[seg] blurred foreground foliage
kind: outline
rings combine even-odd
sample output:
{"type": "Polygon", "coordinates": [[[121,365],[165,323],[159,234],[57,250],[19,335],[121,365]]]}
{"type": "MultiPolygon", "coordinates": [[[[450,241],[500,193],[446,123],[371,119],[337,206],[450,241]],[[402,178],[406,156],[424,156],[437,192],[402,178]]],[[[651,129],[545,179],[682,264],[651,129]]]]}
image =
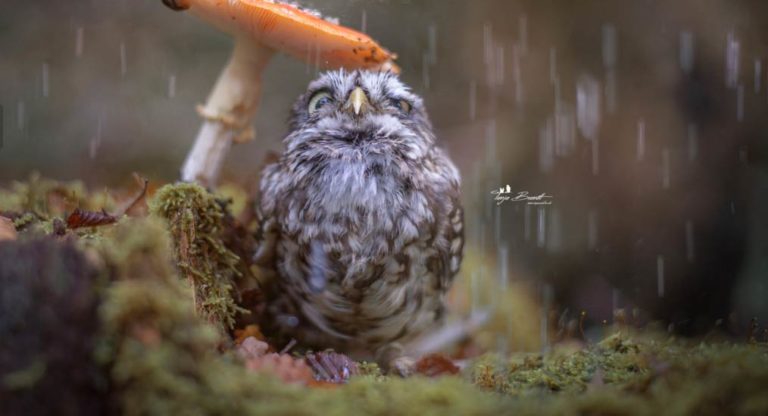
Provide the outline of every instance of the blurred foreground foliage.
{"type": "Polygon", "coordinates": [[[0,414],[38,414],[46,410],[61,414],[116,413],[130,415],[155,414],[414,414],[516,414],[545,415],[768,414],[768,348],[765,343],[693,342],[626,327],[596,344],[562,343],[546,353],[486,354],[467,360],[459,375],[397,377],[382,375],[374,364],[360,363],[361,372],[345,384],[289,383],[269,371],[250,370],[234,347],[229,331],[241,311],[238,285],[249,273],[230,234],[235,222],[226,203],[192,184],[167,185],[152,195],[147,208],[120,216],[114,224],[72,228],[62,225],[73,208],[110,211],[121,204],[120,198],[109,192],[89,193],[80,183],[59,183],[36,178],[0,190],[0,213],[16,231],[0,242],[0,414]]]}

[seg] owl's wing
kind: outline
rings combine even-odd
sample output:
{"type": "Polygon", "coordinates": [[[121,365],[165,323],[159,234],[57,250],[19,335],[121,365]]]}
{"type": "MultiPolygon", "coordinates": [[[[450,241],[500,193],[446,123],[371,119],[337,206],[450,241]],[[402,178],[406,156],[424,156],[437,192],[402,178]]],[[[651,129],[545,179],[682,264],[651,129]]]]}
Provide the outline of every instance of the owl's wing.
{"type": "Polygon", "coordinates": [[[445,291],[449,288],[460,267],[463,255],[464,237],[463,224],[464,226],[463,210],[457,198],[451,198],[451,207],[445,220],[442,225],[442,232],[447,243],[447,249],[442,250],[441,254],[444,271],[440,277],[440,282],[441,286],[445,291]]]}
{"type": "Polygon", "coordinates": [[[280,168],[278,163],[274,163],[266,166],[263,170],[259,196],[256,208],[256,213],[259,226],[256,233],[257,248],[253,258],[253,263],[259,266],[272,269],[274,266],[276,248],[276,244],[280,230],[275,210],[277,202],[276,199],[279,192],[276,188],[276,177],[279,173],[280,168]]]}
{"type": "Polygon", "coordinates": [[[440,269],[437,273],[438,283],[442,290],[447,291],[459,269],[462,261],[464,241],[464,221],[463,210],[460,200],[460,182],[458,170],[443,151],[435,147],[432,154],[432,166],[435,171],[435,177],[442,178],[442,184],[436,189],[435,202],[439,206],[435,206],[436,218],[436,232],[435,239],[440,269]]]}

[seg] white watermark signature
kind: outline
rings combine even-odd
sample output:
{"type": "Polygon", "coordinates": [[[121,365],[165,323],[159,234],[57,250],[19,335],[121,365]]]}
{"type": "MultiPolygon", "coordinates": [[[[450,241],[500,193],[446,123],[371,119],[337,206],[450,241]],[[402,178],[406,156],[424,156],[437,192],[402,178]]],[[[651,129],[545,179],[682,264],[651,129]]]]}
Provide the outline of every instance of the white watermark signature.
{"type": "Polygon", "coordinates": [[[505,186],[491,191],[491,192],[497,205],[501,205],[504,203],[509,201],[514,202],[524,202],[529,205],[551,205],[552,203],[553,196],[544,193],[536,194],[532,194],[527,191],[521,191],[513,192],[509,184],[505,186]]]}

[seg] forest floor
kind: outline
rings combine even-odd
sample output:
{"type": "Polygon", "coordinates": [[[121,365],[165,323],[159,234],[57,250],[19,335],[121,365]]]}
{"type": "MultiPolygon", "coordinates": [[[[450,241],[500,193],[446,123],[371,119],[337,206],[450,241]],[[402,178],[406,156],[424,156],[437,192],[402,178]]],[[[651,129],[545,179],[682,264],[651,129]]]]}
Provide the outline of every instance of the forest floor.
{"type": "Polygon", "coordinates": [[[247,317],[261,299],[258,284],[265,274],[249,263],[253,245],[254,218],[247,190],[231,187],[214,196],[196,185],[172,184],[156,189],[139,179],[133,190],[91,192],[78,182],[63,183],[35,177],[0,189],[0,414],[36,414],[54,411],[61,414],[373,414],[404,414],[659,415],[768,414],[768,345],[755,334],[739,342],[720,337],[692,340],[629,325],[612,326],[600,342],[590,342],[580,335],[556,343],[544,352],[497,353],[471,336],[455,351],[416,357],[415,374],[408,377],[385,375],[375,363],[356,362],[335,352],[300,353],[275,347],[247,317]]]}

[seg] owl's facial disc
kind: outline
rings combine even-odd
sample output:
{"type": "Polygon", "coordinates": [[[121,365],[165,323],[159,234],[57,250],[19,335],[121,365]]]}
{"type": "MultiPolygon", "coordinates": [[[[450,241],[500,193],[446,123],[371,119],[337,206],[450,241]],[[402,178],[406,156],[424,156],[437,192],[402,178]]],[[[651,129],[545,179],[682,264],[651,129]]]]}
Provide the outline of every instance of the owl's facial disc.
{"type": "Polygon", "coordinates": [[[324,73],[309,85],[306,93],[299,97],[294,105],[290,126],[292,131],[285,139],[288,153],[299,148],[302,152],[322,154],[324,160],[340,159],[349,161],[371,156],[391,158],[420,158],[434,142],[431,126],[421,98],[416,95],[393,74],[385,72],[359,71],[348,72],[340,70],[324,73]]]}

